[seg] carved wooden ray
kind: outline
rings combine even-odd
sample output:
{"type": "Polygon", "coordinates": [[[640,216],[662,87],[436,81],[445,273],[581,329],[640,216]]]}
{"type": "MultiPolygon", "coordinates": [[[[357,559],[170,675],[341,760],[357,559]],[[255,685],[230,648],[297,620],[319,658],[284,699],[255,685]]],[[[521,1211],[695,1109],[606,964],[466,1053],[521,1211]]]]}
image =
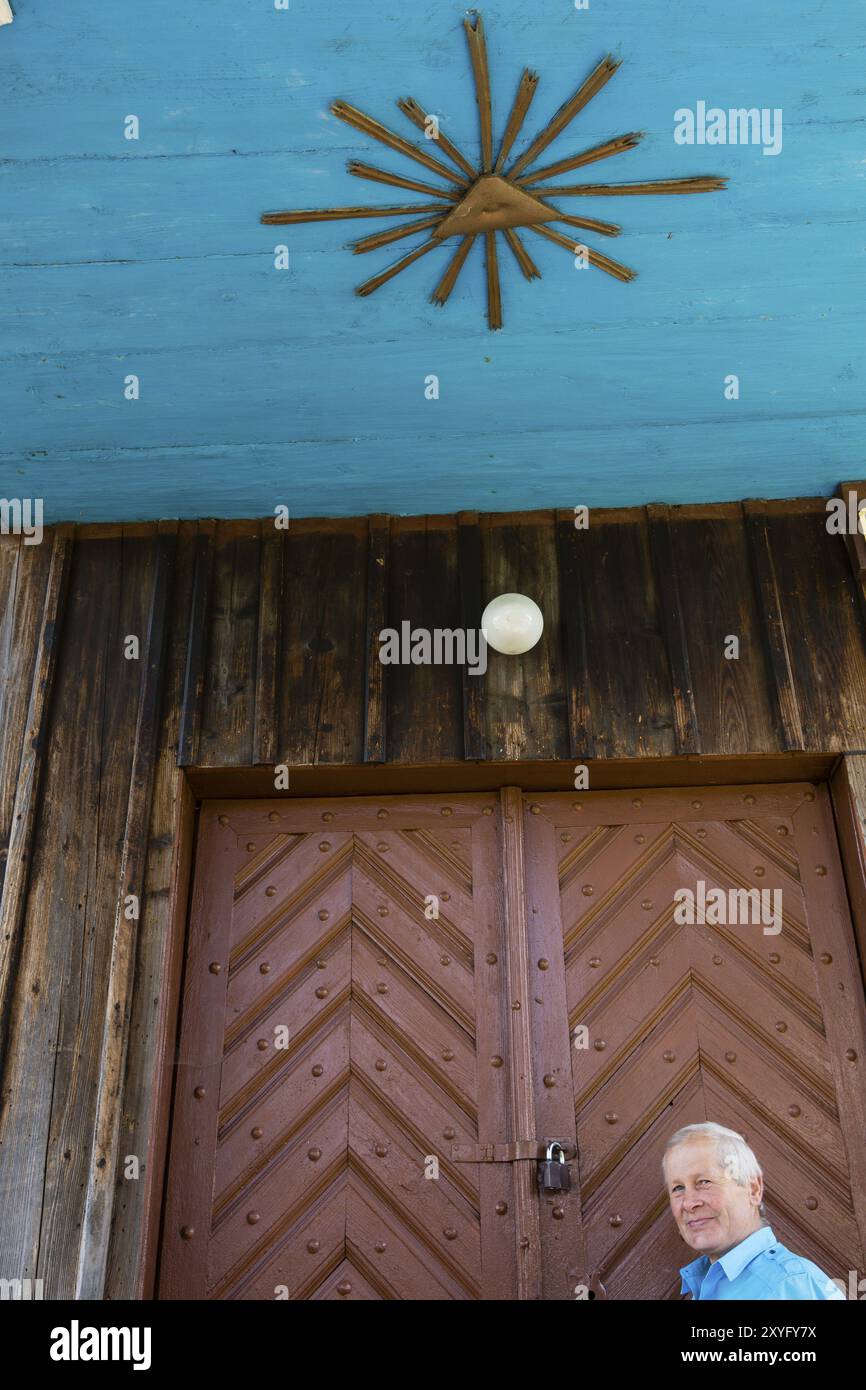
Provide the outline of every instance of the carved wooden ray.
{"type": "Polygon", "coordinates": [[[464,20],[478,108],[481,163],[475,166],[413,98],[400,98],[396,105],[414,126],[436,141],[439,151],[459,172],[347,102],[337,99],[330,108],[335,116],[399,154],[423,166],[444,183],[439,187],[351,159],[348,172],[364,179],[428,195],[435,201],[397,205],[275,212],[262,214],[261,223],[276,225],[371,217],[401,217],[426,213],[422,219],[365,238],[352,244],[355,255],[372,251],[427,230],[430,237],[355,291],[365,297],[452,237],[461,239],[431,297],[431,303],[446,304],[477,238],[484,248],[489,328],[502,327],[501,288],[496,236],[502,234],[526,279],[542,277],[516,230],[525,227],[572,251],[581,250],[587,263],[626,283],[636,272],[545,224],[555,223],[616,237],[623,231],[619,224],[565,214],[550,201],[560,197],[663,195],[709,192],[725,188],[726,178],[710,176],[613,184],[547,185],[541,181],[637,148],[642,132],[630,132],[533,170],[529,168],[612,78],[620,63],[610,56],[605,57],[506,171],[505,163],[522,129],[539,81],[537,73],[524,69],[495,161],[490,84],[485,32],[480,14],[464,20]]]}

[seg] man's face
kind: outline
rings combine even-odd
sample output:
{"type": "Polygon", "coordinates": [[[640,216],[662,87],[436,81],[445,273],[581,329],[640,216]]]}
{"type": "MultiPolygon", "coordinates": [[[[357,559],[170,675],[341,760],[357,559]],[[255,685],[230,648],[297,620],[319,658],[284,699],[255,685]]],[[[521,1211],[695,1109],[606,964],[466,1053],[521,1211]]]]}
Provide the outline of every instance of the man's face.
{"type": "Polygon", "coordinates": [[[667,1154],[665,1166],[668,1192],[672,1213],[683,1238],[692,1249],[707,1255],[713,1261],[739,1243],[760,1226],[758,1209],[762,1196],[762,1180],[756,1179],[742,1187],[720,1165],[714,1141],[707,1138],[696,1138],[679,1144],[667,1154]]]}

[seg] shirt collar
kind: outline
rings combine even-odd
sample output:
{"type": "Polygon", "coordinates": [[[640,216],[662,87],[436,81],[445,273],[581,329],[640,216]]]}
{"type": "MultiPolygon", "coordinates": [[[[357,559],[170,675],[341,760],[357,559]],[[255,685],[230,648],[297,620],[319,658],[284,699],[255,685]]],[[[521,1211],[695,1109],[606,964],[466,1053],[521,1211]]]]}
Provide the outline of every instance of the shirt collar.
{"type": "MultiPolygon", "coordinates": [[[[733,1281],[756,1256],[777,1242],[770,1226],[762,1226],[724,1254],[715,1263],[720,1265],[728,1281],[733,1281]]],[[[712,1267],[708,1255],[703,1255],[679,1270],[682,1280],[681,1293],[690,1292],[694,1296],[708,1270],[712,1267]]]]}

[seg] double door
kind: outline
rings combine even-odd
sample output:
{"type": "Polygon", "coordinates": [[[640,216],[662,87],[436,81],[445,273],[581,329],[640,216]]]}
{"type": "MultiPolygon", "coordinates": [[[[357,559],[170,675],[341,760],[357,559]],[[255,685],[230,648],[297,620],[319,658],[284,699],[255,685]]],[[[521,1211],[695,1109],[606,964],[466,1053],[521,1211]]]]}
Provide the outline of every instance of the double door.
{"type": "Polygon", "coordinates": [[[797,785],[578,794],[521,793],[204,803],[198,835],[160,1264],[160,1297],[197,1299],[659,1299],[679,1297],[678,1268],[692,1259],[671,1219],[659,1168],[665,1141],[679,1126],[710,1119],[746,1134],[765,1170],[767,1216],[780,1239],[839,1278],[864,1267],[866,1169],[860,1076],[866,1049],[863,998],[829,807],[823,788],[797,785]],[[571,1190],[546,1194],[538,1184],[538,1157],[552,1138],[566,1145],[571,1190]],[[747,900],[770,910],[738,921],[747,900]]]}

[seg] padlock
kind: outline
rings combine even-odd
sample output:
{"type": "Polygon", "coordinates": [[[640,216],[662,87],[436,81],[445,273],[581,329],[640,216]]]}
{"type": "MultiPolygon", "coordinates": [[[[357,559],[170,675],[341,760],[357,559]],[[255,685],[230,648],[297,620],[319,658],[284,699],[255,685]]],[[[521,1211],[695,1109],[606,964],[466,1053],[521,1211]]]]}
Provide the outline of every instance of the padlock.
{"type": "Polygon", "coordinates": [[[544,1192],[550,1194],[568,1192],[570,1188],[570,1174],[563,1147],[558,1141],[551,1141],[547,1147],[546,1158],[540,1162],[540,1172],[539,1181],[544,1192]],[[553,1154],[557,1149],[562,1157],[558,1160],[554,1158],[553,1154]]]}

